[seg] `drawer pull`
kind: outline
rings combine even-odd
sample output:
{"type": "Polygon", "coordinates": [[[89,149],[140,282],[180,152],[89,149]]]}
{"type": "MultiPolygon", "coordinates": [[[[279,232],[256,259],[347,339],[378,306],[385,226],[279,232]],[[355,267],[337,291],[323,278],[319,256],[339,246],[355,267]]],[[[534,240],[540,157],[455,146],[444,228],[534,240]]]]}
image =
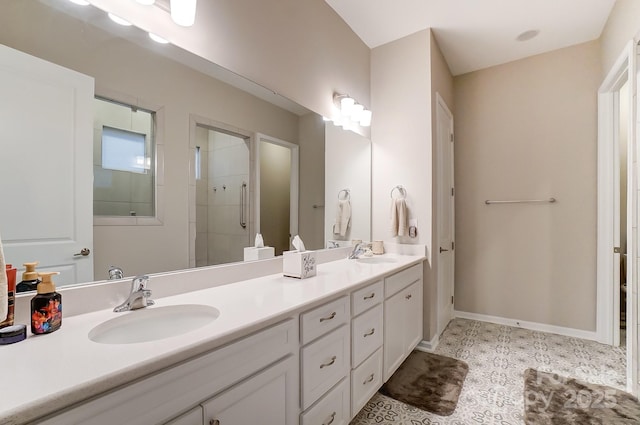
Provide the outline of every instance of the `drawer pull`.
{"type": "Polygon", "coordinates": [[[373,328],[368,332],[366,333],[362,336],[367,337],[373,335],[375,332],[375,328],[373,328]]]}
{"type": "Polygon", "coordinates": [[[336,356],[333,356],[330,361],[331,362],[325,363],[320,365],[320,369],[322,369],[326,367],[330,366],[334,364],[337,358],[336,356]]]}
{"type": "Polygon", "coordinates": [[[328,422],[321,424],[324,425],[331,425],[334,421],[337,413],[335,411],[330,415],[330,419],[328,422]]]}
{"type": "Polygon", "coordinates": [[[212,419],[211,421],[210,419],[209,425],[220,425],[220,421],[216,419],[212,419]]]}
{"type": "Polygon", "coordinates": [[[336,312],[332,312],[329,316],[321,318],[319,320],[321,323],[325,321],[331,320],[336,317],[336,312]]]}
{"type": "Polygon", "coordinates": [[[372,293],[372,294],[368,296],[364,296],[363,299],[366,300],[371,299],[375,297],[375,293],[372,293]]]}
{"type": "Polygon", "coordinates": [[[410,294],[405,297],[407,300],[408,300],[412,298],[412,295],[410,294]]]}
{"type": "Polygon", "coordinates": [[[374,374],[371,374],[363,383],[363,385],[365,385],[373,381],[374,377],[374,374]]]}

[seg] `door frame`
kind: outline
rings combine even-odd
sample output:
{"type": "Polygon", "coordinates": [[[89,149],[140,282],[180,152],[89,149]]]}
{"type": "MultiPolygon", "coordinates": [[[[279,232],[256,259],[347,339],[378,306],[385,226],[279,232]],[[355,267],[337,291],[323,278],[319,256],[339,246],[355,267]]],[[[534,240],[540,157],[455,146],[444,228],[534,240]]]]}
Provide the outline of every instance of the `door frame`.
{"type": "MultiPolygon", "coordinates": [[[[441,169],[440,160],[444,152],[444,148],[440,143],[440,137],[442,129],[437,118],[438,108],[441,107],[447,115],[449,119],[450,125],[446,131],[451,135],[449,145],[447,149],[451,148],[450,165],[450,177],[451,187],[444,187],[441,179],[436,179],[437,185],[436,198],[439,203],[441,198],[447,197],[450,201],[450,207],[453,217],[451,220],[451,232],[452,244],[455,239],[455,192],[449,196],[448,193],[455,187],[454,172],[454,150],[453,146],[454,140],[454,119],[453,114],[440,94],[436,91],[436,171],[438,177],[441,169]]],[[[438,336],[444,329],[447,325],[440,322],[440,309],[442,305],[440,297],[445,288],[445,283],[441,271],[441,267],[438,256],[436,276],[437,282],[437,298],[438,311],[436,320],[438,336]]],[[[435,251],[436,247],[440,247],[440,229],[441,217],[439,213],[436,218],[436,244],[434,244],[434,255],[441,255],[435,251]]],[[[455,268],[455,250],[453,245],[451,251],[452,282],[451,293],[454,296],[455,268]]],[[[450,312],[449,316],[451,320],[454,316],[454,305],[450,304],[449,306],[450,312]]]]}
{"type": "Polygon", "coordinates": [[[616,269],[613,253],[616,227],[615,198],[617,196],[611,188],[615,185],[616,173],[616,164],[619,159],[618,134],[618,92],[626,81],[629,85],[629,124],[627,129],[629,152],[627,166],[627,289],[627,328],[633,330],[627,333],[627,387],[630,392],[637,393],[637,384],[638,368],[636,356],[637,350],[637,333],[633,331],[637,329],[636,301],[632,295],[637,284],[636,262],[637,242],[637,233],[633,228],[637,218],[636,196],[638,185],[635,178],[634,159],[636,152],[636,101],[637,75],[636,42],[632,39],[627,44],[602,83],[598,91],[598,155],[597,212],[597,314],[596,336],[599,342],[611,345],[615,343],[616,323],[619,327],[619,287],[614,280],[616,269]]]}
{"type": "Polygon", "coordinates": [[[298,213],[299,209],[299,145],[260,133],[256,133],[254,139],[255,162],[254,163],[255,174],[254,197],[254,205],[256,206],[254,214],[255,224],[254,228],[256,233],[260,233],[260,143],[264,141],[290,149],[291,153],[290,192],[290,209],[289,248],[291,248],[291,242],[293,237],[298,235],[299,221],[298,213]]]}

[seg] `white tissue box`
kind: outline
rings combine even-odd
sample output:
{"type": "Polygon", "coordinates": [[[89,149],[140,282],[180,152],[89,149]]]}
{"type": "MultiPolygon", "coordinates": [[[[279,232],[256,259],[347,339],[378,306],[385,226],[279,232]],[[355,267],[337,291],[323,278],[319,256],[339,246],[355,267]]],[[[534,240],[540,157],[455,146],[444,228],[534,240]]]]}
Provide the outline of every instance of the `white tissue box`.
{"type": "Polygon", "coordinates": [[[316,274],[316,255],[315,251],[308,251],[285,251],[283,254],[283,273],[285,276],[303,279],[317,275],[316,274]]]}
{"type": "Polygon", "coordinates": [[[262,247],[258,248],[254,247],[244,247],[244,261],[248,261],[266,259],[273,258],[275,255],[275,251],[273,247],[262,247]]]}

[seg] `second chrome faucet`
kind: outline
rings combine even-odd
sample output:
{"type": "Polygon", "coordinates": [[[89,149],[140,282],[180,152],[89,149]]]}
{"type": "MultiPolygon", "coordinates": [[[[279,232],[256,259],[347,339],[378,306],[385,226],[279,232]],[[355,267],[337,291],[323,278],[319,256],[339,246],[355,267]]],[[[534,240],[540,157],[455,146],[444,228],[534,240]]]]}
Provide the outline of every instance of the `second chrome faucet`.
{"type": "Polygon", "coordinates": [[[145,275],[135,277],[132,281],[131,291],[127,299],[121,304],[115,307],[113,311],[118,312],[128,311],[143,308],[148,306],[155,305],[154,301],[150,299],[151,294],[151,290],[145,288],[149,281],[149,277],[145,275]]]}

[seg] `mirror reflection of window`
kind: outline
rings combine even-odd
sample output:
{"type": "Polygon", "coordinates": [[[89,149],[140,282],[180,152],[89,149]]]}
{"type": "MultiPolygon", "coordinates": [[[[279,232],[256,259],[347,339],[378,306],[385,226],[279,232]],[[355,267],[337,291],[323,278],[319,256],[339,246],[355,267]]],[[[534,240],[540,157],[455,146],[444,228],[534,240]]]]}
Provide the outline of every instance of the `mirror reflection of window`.
{"type": "Polygon", "coordinates": [[[155,182],[154,157],[154,141],[155,113],[129,105],[96,97],[95,102],[94,129],[94,216],[155,216],[154,186],[155,182]]]}

